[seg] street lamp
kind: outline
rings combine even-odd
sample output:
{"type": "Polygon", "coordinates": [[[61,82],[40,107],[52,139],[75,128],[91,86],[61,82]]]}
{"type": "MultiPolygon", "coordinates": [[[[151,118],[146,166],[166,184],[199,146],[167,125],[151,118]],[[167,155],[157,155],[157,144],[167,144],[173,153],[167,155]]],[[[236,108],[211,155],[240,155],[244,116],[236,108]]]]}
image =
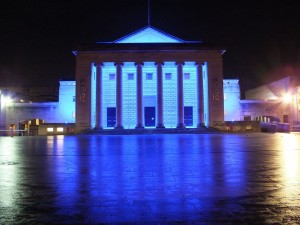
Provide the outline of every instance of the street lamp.
{"type": "Polygon", "coordinates": [[[292,100],[292,95],[289,93],[285,93],[283,96],[283,101],[288,104],[290,104],[292,100]]]}
{"type": "Polygon", "coordinates": [[[288,92],[283,95],[283,102],[287,105],[288,111],[288,122],[290,126],[290,131],[293,131],[293,95],[290,93],[288,92]]]}
{"type": "Polygon", "coordinates": [[[11,97],[6,95],[1,89],[0,91],[0,129],[2,130],[6,130],[6,106],[10,105],[13,101],[11,97]]]}
{"type": "Polygon", "coordinates": [[[3,117],[4,119],[3,111],[4,113],[4,104],[5,106],[4,101],[4,97],[2,92],[0,89],[0,130],[5,130],[5,125],[3,124],[4,120],[3,117]]]}

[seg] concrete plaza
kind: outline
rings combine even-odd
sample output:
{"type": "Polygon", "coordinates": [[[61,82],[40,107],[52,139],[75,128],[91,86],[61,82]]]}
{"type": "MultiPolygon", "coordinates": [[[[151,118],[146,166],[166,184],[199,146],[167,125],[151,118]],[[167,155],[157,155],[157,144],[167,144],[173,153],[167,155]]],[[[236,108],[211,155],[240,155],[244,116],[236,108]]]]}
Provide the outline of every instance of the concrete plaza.
{"type": "Polygon", "coordinates": [[[300,224],[300,133],[278,133],[274,134],[262,133],[242,134],[167,134],[145,135],[84,135],[72,136],[0,137],[0,224],[210,224],[300,224]]]}

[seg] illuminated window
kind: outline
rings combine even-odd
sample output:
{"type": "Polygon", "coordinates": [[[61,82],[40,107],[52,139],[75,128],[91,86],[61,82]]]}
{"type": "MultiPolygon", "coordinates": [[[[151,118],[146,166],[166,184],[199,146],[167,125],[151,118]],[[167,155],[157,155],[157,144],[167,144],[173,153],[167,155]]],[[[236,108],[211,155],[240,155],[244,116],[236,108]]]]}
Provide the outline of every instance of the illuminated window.
{"type": "Polygon", "coordinates": [[[128,76],[128,80],[134,80],[134,74],[133,73],[129,73],[128,76]]]}
{"type": "Polygon", "coordinates": [[[64,128],[62,127],[58,127],[57,130],[57,132],[63,132],[64,128]]]}
{"type": "Polygon", "coordinates": [[[115,80],[115,74],[109,74],[109,80],[115,80]]]}
{"type": "Polygon", "coordinates": [[[75,112],[72,112],[72,118],[75,118],[75,112]]]}
{"type": "Polygon", "coordinates": [[[186,80],[190,80],[190,73],[184,73],[184,79],[186,80]]]}
{"type": "Polygon", "coordinates": [[[146,80],[152,80],[153,78],[153,74],[151,73],[147,73],[146,76],[146,80]]]}
{"type": "Polygon", "coordinates": [[[171,75],[173,74],[169,73],[165,73],[165,79],[167,80],[171,80],[172,76],[171,75]]]}
{"type": "Polygon", "coordinates": [[[53,132],[55,130],[51,127],[48,127],[47,130],[47,132],[53,132]]]}
{"type": "Polygon", "coordinates": [[[77,101],[76,100],[76,97],[74,95],[73,97],[73,102],[77,101]]]}

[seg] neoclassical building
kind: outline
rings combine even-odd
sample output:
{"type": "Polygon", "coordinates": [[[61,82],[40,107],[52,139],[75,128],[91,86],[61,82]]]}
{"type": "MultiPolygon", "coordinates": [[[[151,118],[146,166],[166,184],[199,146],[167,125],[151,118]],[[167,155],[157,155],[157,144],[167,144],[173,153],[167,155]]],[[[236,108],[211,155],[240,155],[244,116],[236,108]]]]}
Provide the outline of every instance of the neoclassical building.
{"type": "Polygon", "coordinates": [[[119,129],[162,128],[183,128],[188,127],[195,128],[201,126],[213,126],[224,121],[223,70],[222,54],[226,51],[222,47],[210,45],[202,42],[185,41],[152,27],[148,26],[113,42],[98,42],[92,45],[81,45],[74,53],[76,57],[76,126],[78,131],[89,129],[119,129]]]}

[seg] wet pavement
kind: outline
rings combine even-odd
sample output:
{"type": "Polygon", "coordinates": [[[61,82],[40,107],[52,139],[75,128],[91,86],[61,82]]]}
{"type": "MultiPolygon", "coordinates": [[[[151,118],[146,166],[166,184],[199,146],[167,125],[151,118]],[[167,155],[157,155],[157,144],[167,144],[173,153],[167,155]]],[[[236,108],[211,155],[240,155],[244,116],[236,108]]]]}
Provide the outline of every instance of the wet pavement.
{"type": "Polygon", "coordinates": [[[282,134],[253,133],[251,134],[181,134],[106,136],[98,135],[26,137],[0,137],[0,224],[210,224],[300,224],[300,133],[282,134]]]}

